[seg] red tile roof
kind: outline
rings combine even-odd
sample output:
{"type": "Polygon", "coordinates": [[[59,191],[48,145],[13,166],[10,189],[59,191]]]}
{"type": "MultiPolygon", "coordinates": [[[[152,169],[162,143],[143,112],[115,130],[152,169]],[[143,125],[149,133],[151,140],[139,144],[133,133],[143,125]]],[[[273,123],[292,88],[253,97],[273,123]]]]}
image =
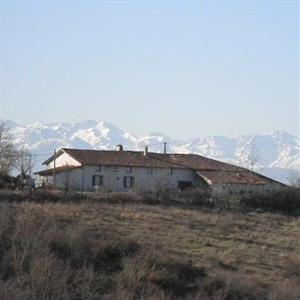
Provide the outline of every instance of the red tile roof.
{"type": "MultiPolygon", "coordinates": [[[[123,166],[142,167],[165,168],[185,168],[197,170],[245,170],[243,168],[204,157],[194,154],[166,154],[149,152],[145,156],[143,152],[133,151],[118,151],[96,150],[86,150],[63,148],[57,152],[57,156],[64,152],[65,152],[75,159],[83,165],[100,165],[123,166]]],[[[53,156],[43,163],[46,164],[53,160],[53,156]]]]}
{"type": "MultiPolygon", "coordinates": [[[[55,168],[55,172],[56,174],[64,171],[73,169],[80,168],[80,166],[60,166],[62,167],[57,167],[55,168]]],[[[54,169],[52,168],[50,169],[48,169],[33,173],[36,175],[45,176],[52,176],[53,174],[54,169]]]]}
{"type": "Polygon", "coordinates": [[[205,179],[210,181],[212,183],[233,184],[246,184],[261,185],[266,184],[272,182],[272,180],[266,177],[265,177],[253,172],[244,170],[245,171],[224,171],[226,172],[220,171],[204,171],[200,170],[196,172],[199,176],[205,179]]]}
{"type": "Polygon", "coordinates": [[[164,160],[159,160],[154,157],[151,152],[144,156],[143,152],[129,151],[118,151],[96,150],[89,150],[67,149],[62,149],[72,157],[84,165],[102,165],[121,166],[144,167],[174,167],[174,165],[164,160]]]}

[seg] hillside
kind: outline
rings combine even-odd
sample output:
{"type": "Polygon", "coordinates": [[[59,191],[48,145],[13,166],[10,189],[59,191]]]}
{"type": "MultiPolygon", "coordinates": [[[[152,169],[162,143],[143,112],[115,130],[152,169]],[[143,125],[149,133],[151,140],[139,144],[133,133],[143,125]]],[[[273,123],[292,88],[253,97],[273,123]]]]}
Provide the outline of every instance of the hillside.
{"type": "Polygon", "coordinates": [[[33,152],[35,163],[35,170],[40,169],[40,163],[52,154],[54,148],[64,147],[94,149],[115,149],[116,144],[123,144],[126,149],[135,150],[139,150],[143,149],[145,145],[149,145],[150,151],[162,151],[162,141],[168,142],[168,151],[182,153],[196,153],[204,156],[239,165],[245,166],[248,154],[254,146],[257,150],[259,157],[256,168],[261,173],[283,182],[287,183],[291,174],[296,174],[300,175],[300,142],[298,138],[285,132],[276,132],[264,135],[243,135],[236,138],[229,138],[222,136],[214,136],[188,139],[184,141],[175,140],[160,133],[154,133],[142,135],[123,131],[112,124],[107,122],[98,122],[91,120],[85,121],[73,124],[67,123],[51,123],[47,124],[35,123],[26,126],[17,124],[13,122],[8,122],[15,144],[20,147],[24,146],[33,152]]]}
{"type": "Polygon", "coordinates": [[[86,201],[63,203],[52,203],[22,202],[18,204],[0,203],[0,210],[0,277],[0,299],[6,300],[20,299],[24,300],[53,299],[123,299],[266,299],[271,300],[288,299],[293,300],[299,299],[300,267],[300,218],[272,213],[259,213],[254,210],[245,213],[205,208],[193,209],[185,207],[120,202],[86,201]]]}

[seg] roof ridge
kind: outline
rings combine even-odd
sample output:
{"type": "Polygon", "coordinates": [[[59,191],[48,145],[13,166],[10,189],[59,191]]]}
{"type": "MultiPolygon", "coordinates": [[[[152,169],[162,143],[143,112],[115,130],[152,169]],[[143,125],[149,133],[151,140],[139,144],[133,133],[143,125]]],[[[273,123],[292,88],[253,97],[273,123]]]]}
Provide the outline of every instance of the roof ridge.
{"type": "Polygon", "coordinates": [[[102,152],[128,152],[143,153],[143,151],[129,150],[124,150],[120,151],[116,150],[97,149],[82,149],[74,148],[70,148],[62,147],[64,148],[60,148],[67,151],[85,151],[102,152]]]}

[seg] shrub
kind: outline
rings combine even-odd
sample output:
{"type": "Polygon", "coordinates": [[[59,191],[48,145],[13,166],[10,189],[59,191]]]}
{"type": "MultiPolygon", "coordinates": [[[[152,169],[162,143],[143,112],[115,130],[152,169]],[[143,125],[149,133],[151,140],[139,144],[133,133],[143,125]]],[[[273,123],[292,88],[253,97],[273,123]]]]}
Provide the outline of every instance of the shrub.
{"type": "Polygon", "coordinates": [[[104,274],[95,272],[95,270],[91,267],[84,267],[80,269],[76,272],[74,277],[72,281],[72,286],[73,292],[72,292],[74,299],[95,300],[101,299],[102,295],[107,293],[114,288],[114,283],[112,279],[104,274]]]}
{"type": "Polygon", "coordinates": [[[199,297],[196,299],[213,299],[236,300],[246,300],[267,299],[265,291],[261,288],[259,283],[255,278],[251,277],[246,277],[242,273],[236,272],[238,273],[225,272],[227,273],[222,273],[215,277],[207,277],[202,280],[200,289],[197,295],[199,297]]]}
{"type": "Polygon", "coordinates": [[[284,266],[286,270],[288,275],[292,277],[298,278],[300,281],[300,254],[296,255],[295,253],[295,255],[291,255],[285,258],[284,262],[284,266]]]}
{"type": "Polygon", "coordinates": [[[210,207],[210,208],[215,206],[215,204],[211,197],[210,193],[208,191],[195,189],[188,189],[180,193],[179,194],[179,199],[183,200],[186,204],[199,207],[210,207]]]}
{"type": "Polygon", "coordinates": [[[102,248],[98,249],[94,259],[94,266],[95,270],[108,272],[108,273],[120,271],[124,268],[122,266],[123,258],[125,257],[134,255],[139,249],[139,245],[133,242],[127,241],[121,241],[116,243],[112,241],[102,248]]]}
{"type": "Polygon", "coordinates": [[[66,193],[49,191],[41,189],[37,189],[32,191],[0,191],[0,202],[14,202],[18,203],[26,201],[30,201],[40,203],[46,203],[50,202],[54,203],[61,202],[79,202],[88,198],[86,196],[79,193],[71,192],[66,193]]]}
{"type": "Polygon", "coordinates": [[[152,265],[157,272],[151,280],[152,281],[168,293],[171,293],[173,296],[180,297],[192,292],[197,289],[196,279],[205,277],[206,275],[205,269],[193,266],[191,262],[187,263],[182,263],[170,260],[163,261],[159,260],[157,261],[152,261],[152,265]]]}
{"type": "Polygon", "coordinates": [[[276,286],[270,290],[268,296],[268,300],[287,300],[285,299],[292,300],[299,300],[300,298],[300,287],[299,282],[293,282],[289,281],[287,282],[283,282],[280,286],[276,286]]]}
{"type": "Polygon", "coordinates": [[[59,258],[65,261],[68,261],[71,267],[76,269],[91,265],[96,272],[108,272],[106,273],[116,272],[122,270],[122,261],[124,257],[131,256],[135,254],[138,250],[140,246],[136,243],[128,240],[120,240],[116,242],[115,240],[104,240],[96,241],[90,237],[88,233],[78,228],[72,228],[72,230],[61,233],[55,233],[50,242],[49,245],[50,250],[59,258]]]}
{"type": "Polygon", "coordinates": [[[0,194],[0,202],[20,202],[28,200],[28,199],[25,193],[24,192],[6,191],[1,191],[0,194]]]}
{"type": "Polygon", "coordinates": [[[243,206],[260,209],[272,211],[279,211],[289,213],[297,213],[300,209],[300,189],[294,188],[285,188],[280,190],[272,192],[261,192],[250,194],[246,194],[242,196],[240,202],[243,206]]]}
{"type": "Polygon", "coordinates": [[[92,254],[92,249],[93,245],[91,241],[84,233],[81,229],[77,228],[73,228],[64,232],[59,231],[54,233],[49,243],[49,248],[52,253],[58,258],[65,261],[68,261],[72,268],[81,268],[85,265],[88,264],[92,254]]]}
{"type": "Polygon", "coordinates": [[[0,278],[9,278],[14,271],[6,258],[7,254],[10,250],[12,246],[12,242],[11,237],[15,230],[16,222],[16,215],[15,210],[13,206],[8,204],[0,204],[0,278]]]}

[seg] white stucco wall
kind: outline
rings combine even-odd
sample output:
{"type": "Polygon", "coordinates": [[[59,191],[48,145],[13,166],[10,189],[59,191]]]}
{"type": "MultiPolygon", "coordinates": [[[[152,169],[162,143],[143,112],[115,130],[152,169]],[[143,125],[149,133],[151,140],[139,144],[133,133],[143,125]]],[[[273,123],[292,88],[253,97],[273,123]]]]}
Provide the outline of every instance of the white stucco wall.
{"type": "Polygon", "coordinates": [[[152,191],[161,188],[166,188],[172,190],[177,190],[178,186],[178,181],[191,181],[193,187],[199,186],[200,182],[198,177],[195,172],[188,169],[173,169],[172,174],[168,174],[168,169],[156,168],[151,169],[139,167],[133,167],[130,174],[127,167],[122,167],[102,166],[101,171],[97,171],[97,166],[84,166],[83,168],[79,168],[56,174],[56,187],[62,189],[68,184],[73,190],[94,191],[97,189],[92,186],[92,179],[93,175],[103,175],[103,186],[99,187],[98,191],[128,191],[132,190],[137,191],[152,191]],[[124,176],[130,176],[134,177],[134,189],[124,188],[123,181],[124,176]]]}
{"type": "Polygon", "coordinates": [[[271,183],[263,185],[240,184],[222,184],[220,183],[211,185],[211,189],[214,193],[219,194],[232,193],[239,194],[237,193],[248,192],[271,191],[282,189],[282,185],[279,185],[281,184],[275,182],[271,182],[271,183]]]}
{"type": "MultiPolygon", "coordinates": [[[[57,169],[57,167],[66,166],[80,166],[81,164],[76,160],[66,153],[62,153],[60,156],[55,159],[55,163],[57,169]]],[[[47,165],[47,166],[49,169],[54,167],[54,160],[47,165]]]]}
{"type": "Polygon", "coordinates": [[[56,188],[59,189],[65,189],[67,186],[70,190],[79,191],[81,190],[81,181],[82,175],[81,177],[82,172],[82,170],[81,168],[77,168],[75,169],[71,169],[67,171],[62,172],[58,172],[55,177],[56,179],[56,188]]]}

